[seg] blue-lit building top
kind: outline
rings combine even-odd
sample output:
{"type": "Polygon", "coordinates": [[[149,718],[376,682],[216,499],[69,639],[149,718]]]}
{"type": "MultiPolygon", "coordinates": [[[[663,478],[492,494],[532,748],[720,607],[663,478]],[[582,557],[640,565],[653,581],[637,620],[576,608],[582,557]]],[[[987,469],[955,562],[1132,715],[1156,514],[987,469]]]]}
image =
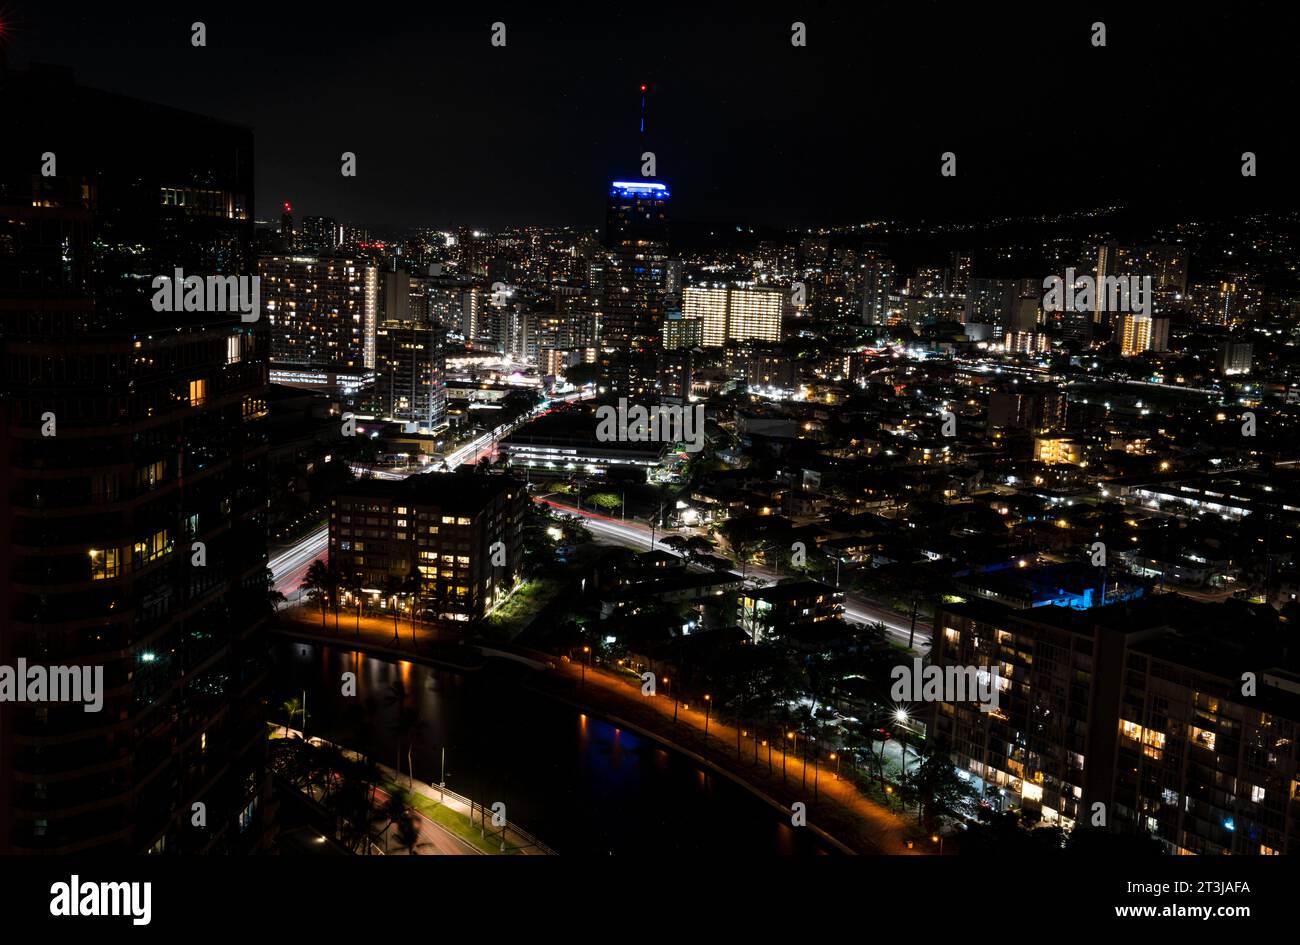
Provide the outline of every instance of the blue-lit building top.
{"type": "Polygon", "coordinates": [[[611,185],[610,196],[635,199],[669,199],[670,193],[666,184],[658,182],[642,181],[631,182],[625,181],[613,181],[611,185]]]}
{"type": "Polygon", "coordinates": [[[960,594],[982,598],[1020,609],[1025,609],[1050,605],[1085,610],[1143,597],[1148,587],[1145,581],[1075,562],[1028,566],[1014,560],[954,576],[960,594]]]}

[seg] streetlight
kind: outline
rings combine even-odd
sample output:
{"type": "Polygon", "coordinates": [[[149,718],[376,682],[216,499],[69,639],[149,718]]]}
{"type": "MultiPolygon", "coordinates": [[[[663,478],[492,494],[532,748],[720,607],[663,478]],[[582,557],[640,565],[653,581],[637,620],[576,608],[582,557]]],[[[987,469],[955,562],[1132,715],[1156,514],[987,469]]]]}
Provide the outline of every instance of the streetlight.
{"type": "MultiPolygon", "coordinates": [[[[786,761],[788,754],[788,749],[783,751],[783,784],[786,779],[786,761]]],[[[796,734],[793,730],[787,733],[787,740],[796,740],[796,734]]],[[[795,741],[795,745],[797,748],[797,741],[795,741]]]]}
{"type": "Polygon", "coordinates": [[[704,698],[706,705],[706,713],[704,733],[705,744],[707,745],[708,728],[710,715],[711,701],[711,695],[705,693],[704,698]]]}
{"type": "MultiPolygon", "coordinates": [[[[901,728],[900,746],[901,752],[900,757],[903,775],[906,776],[907,772],[907,760],[906,756],[907,746],[907,732],[905,728],[901,728]]],[[[909,716],[906,710],[900,708],[894,712],[894,720],[901,726],[905,726],[909,721],[909,716]]]]}
{"type": "Polygon", "coordinates": [[[835,769],[834,776],[835,780],[839,780],[840,760],[838,754],[834,752],[831,752],[828,759],[835,762],[835,769]]]}
{"type": "MultiPolygon", "coordinates": [[[[818,792],[819,788],[819,767],[817,759],[818,749],[814,748],[813,756],[814,776],[814,797],[816,800],[819,796],[818,792]]],[[[808,747],[808,743],[806,740],[805,747],[805,786],[806,784],[806,771],[808,747]]],[[[813,741],[817,740],[814,737],[813,741]]]]}
{"type": "MultiPolygon", "coordinates": [[[[582,676],[582,685],[585,686],[585,671],[587,667],[587,661],[580,661],[580,664],[582,676]]],[[[584,644],[583,649],[584,654],[590,654],[590,647],[584,644]]]]}
{"type": "Polygon", "coordinates": [[[943,836],[940,834],[936,834],[931,837],[932,842],[936,842],[938,845],[938,851],[939,855],[943,855],[943,836]]]}

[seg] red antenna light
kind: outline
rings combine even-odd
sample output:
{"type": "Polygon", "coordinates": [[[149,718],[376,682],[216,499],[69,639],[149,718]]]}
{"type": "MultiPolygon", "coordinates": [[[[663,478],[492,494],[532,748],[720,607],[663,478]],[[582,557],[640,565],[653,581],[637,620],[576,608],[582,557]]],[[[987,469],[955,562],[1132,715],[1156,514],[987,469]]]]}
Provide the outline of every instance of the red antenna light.
{"type": "Polygon", "coordinates": [[[290,203],[287,200],[284,204],[284,212],[288,213],[292,213],[292,208],[290,203]]]}
{"type": "Polygon", "coordinates": [[[641,84],[640,89],[643,93],[647,91],[647,85],[645,84],[641,84]]]}

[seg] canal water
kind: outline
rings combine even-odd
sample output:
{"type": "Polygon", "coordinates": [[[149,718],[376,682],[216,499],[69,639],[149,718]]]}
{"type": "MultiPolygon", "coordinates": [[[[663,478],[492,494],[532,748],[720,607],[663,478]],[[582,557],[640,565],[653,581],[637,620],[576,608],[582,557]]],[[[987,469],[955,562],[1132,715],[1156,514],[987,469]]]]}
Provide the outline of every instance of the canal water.
{"type": "Polygon", "coordinates": [[[417,779],[437,784],[444,770],[447,787],[488,806],[503,801],[508,818],[560,854],[660,855],[678,853],[811,855],[829,852],[815,834],[789,826],[788,818],[738,786],[655,742],[522,687],[528,669],[490,664],[478,673],[461,673],[369,656],[342,647],[282,640],[274,647],[276,706],[290,697],[306,695],[308,732],[368,754],[386,765],[408,771],[408,752],[417,779]],[[342,673],[356,672],[357,696],[342,696],[342,673]]]}

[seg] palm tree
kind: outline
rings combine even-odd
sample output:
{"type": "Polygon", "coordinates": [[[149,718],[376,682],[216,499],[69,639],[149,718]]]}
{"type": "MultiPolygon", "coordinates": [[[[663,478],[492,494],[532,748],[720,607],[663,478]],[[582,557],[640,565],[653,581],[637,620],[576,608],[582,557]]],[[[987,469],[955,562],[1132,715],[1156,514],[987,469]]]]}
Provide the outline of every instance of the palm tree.
{"type": "Polygon", "coordinates": [[[418,855],[418,848],[431,845],[426,841],[421,841],[419,825],[412,810],[408,808],[405,813],[396,823],[396,833],[399,845],[407,850],[408,855],[418,855]]]}
{"type": "Polygon", "coordinates": [[[303,728],[305,731],[305,715],[301,699],[297,697],[292,697],[282,703],[281,707],[286,715],[285,735],[288,736],[288,728],[296,715],[303,715],[303,728]]]}
{"type": "Polygon", "coordinates": [[[393,621],[394,625],[394,643],[398,643],[399,635],[399,629],[398,624],[400,612],[398,605],[399,600],[405,593],[406,583],[401,576],[391,573],[385,578],[384,590],[386,597],[392,604],[393,621]]]}
{"type": "Polygon", "coordinates": [[[355,628],[357,640],[359,638],[359,622],[362,611],[363,600],[362,593],[364,582],[359,574],[343,575],[340,584],[340,589],[355,594],[357,608],[355,628]]]}
{"type": "Polygon", "coordinates": [[[276,580],[272,571],[269,567],[265,569],[266,589],[266,602],[273,617],[278,611],[280,605],[285,603],[287,599],[285,595],[276,588],[276,580]]]}
{"type": "Polygon", "coordinates": [[[358,761],[340,757],[336,789],[327,797],[327,806],[336,816],[345,845],[355,853],[359,844],[363,855],[369,853],[370,825],[373,814],[373,789],[375,778],[371,776],[370,768],[364,760],[358,761]]]}
{"type": "Polygon", "coordinates": [[[322,628],[325,629],[326,608],[329,601],[332,578],[329,567],[320,559],[316,559],[309,565],[300,589],[321,602],[322,628]]]}
{"type": "Polygon", "coordinates": [[[373,822],[383,824],[378,836],[382,841],[386,853],[388,848],[387,835],[390,828],[398,826],[403,820],[410,817],[410,812],[407,793],[399,787],[395,787],[387,793],[387,797],[382,806],[372,811],[373,822]]]}
{"type": "Polygon", "coordinates": [[[410,601],[410,615],[413,649],[416,647],[416,610],[420,603],[421,577],[418,570],[413,570],[403,578],[403,592],[410,601]]]}
{"type": "Polygon", "coordinates": [[[421,716],[421,708],[418,695],[407,705],[407,690],[399,678],[390,685],[390,694],[384,698],[385,704],[396,707],[397,717],[391,729],[397,735],[398,751],[397,771],[400,777],[401,763],[401,745],[403,740],[407,741],[408,785],[413,786],[413,745],[417,735],[425,728],[421,716]]]}

